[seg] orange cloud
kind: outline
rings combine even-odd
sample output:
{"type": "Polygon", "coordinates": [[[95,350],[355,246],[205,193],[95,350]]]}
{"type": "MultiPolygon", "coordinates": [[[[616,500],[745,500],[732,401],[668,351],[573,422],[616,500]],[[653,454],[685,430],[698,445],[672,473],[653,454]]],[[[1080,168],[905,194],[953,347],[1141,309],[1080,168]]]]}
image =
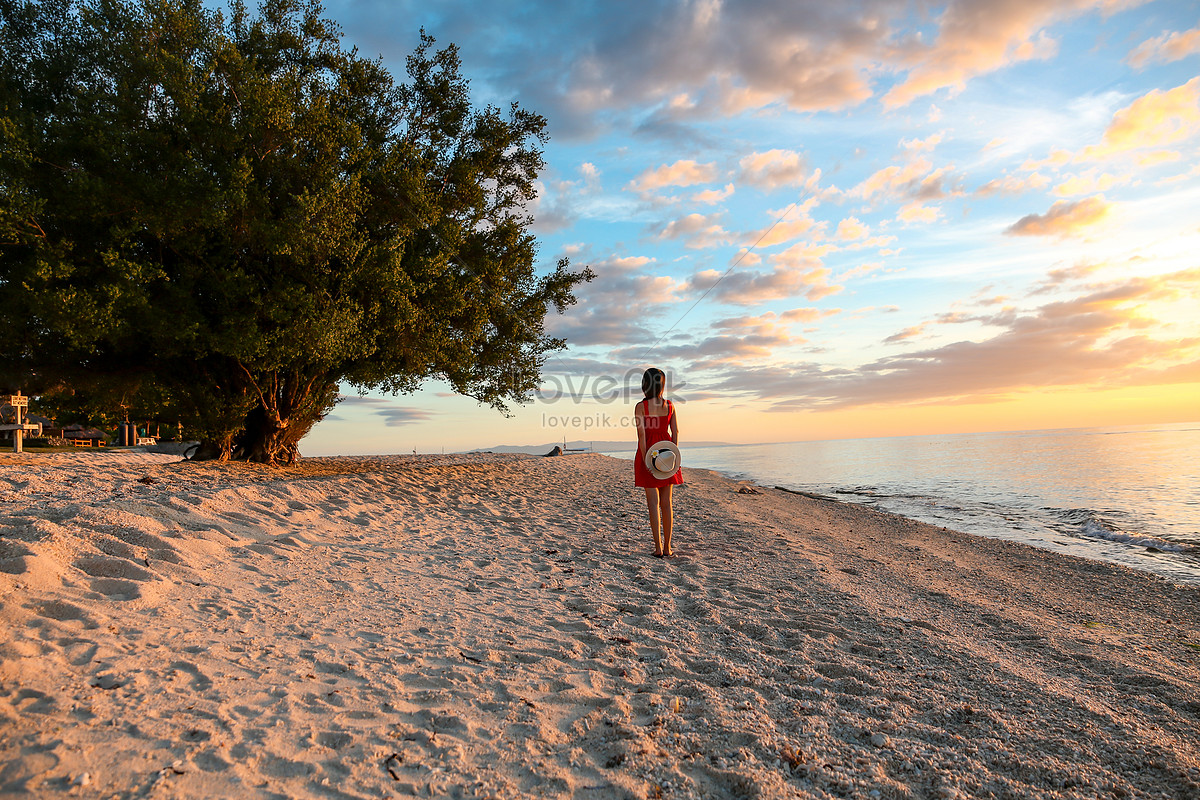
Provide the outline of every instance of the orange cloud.
{"type": "Polygon", "coordinates": [[[1020,167],[1021,170],[1031,172],[1046,166],[1059,167],[1071,162],[1075,157],[1071,152],[1061,149],[1056,149],[1047,158],[1040,160],[1027,159],[1020,167]]]}
{"type": "Polygon", "coordinates": [[[741,248],[730,260],[730,265],[736,265],[753,266],[762,262],[762,258],[758,253],[751,251],[747,248],[741,248]]]}
{"type": "Polygon", "coordinates": [[[1130,176],[1118,177],[1108,173],[1097,175],[1095,170],[1090,170],[1081,175],[1071,176],[1055,187],[1053,191],[1057,196],[1064,197],[1075,196],[1106,191],[1116,185],[1129,182],[1130,176]]]}
{"type": "Polygon", "coordinates": [[[678,293],[682,286],[672,277],[653,273],[656,263],[653,258],[635,256],[611,257],[591,261],[590,265],[597,276],[595,280],[579,288],[576,293],[578,300],[565,314],[548,316],[546,324],[551,335],[567,339],[573,345],[614,345],[652,341],[656,335],[647,324],[680,299],[678,293]]]}
{"type": "Polygon", "coordinates": [[[680,186],[684,187],[702,183],[707,183],[716,179],[716,168],[714,163],[701,164],[693,160],[681,160],[669,165],[663,165],[651,170],[647,170],[630,182],[627,188],[640,192],[647,192],[670,186],[680,186]]]}
{"type": "Polygon", "coordinates": [[[712,205],[718,203],[734,194],[734,186],[732,183],[726,185],[722,190],[706,190],[693,195],[692,200],[701,203],[708,205],[712,205]]]}
{"type": "MultiPolygon", "coordinates": [[[[890,235],[880,235],[854,241],[844,247],[848,250],[853,250],[873,248],[885,248],[892,243],[896,241],[897,237],[890,235]]],[[[884,255],[890,254],[896,251],[885,251],[881,249],[879,254],[884,255]]]]}
{"type": "Polygon", "coordinates": [[[901,147],[912,152],[917,152],[932,151],[936,145],[940,143],[943,138],[942,134],[933,134],[925,139],[901,140],[901,147]]]}
{"type": "Polygon", "coordinates": [[[721,214],[703,215],[694,213],[672,221],[659,233],[659,239],[683,239],[685,248],[697,249],[728,244],[731,238],[720,224],[721,214]]]}
{"type": "Polygon", "coordinates": [[[891,166],[878,170],[851,190],[851,194],[867,198],[886,192],[897,192],[917,182],[929,173],[932,168],[932,164],[928,159],[918,158],[902,166],[891,166]]]}
{"type": "Polygon", "coordinates": [[[1102,196],[1094,196],[1076,202],[1062,201],[1055,202],[1045,215],[1030,214],[1023,217],[1004,231],[1009,235],[1057,236],[1065,237],[1074,235],[1082,229],[1099,223],[1107,216],[1112,207],[1102,196]]]}
{"type": "Polygon", "coordinates": [[[1200,52],[1200,28],[1194,28],[1187,31],[1165,33],[1156,38],[1145,40],[1127,55],[1126,62],[1137,69],[1141,69],[1151,63],[1178,61],[1194,53],[1200,52]]]}
{"type": "Polygon", "coordinates": [[[908,224],[920,222],[931,222],[936,221],[940,214],[940,209],[933,207],[925,206],[919,203],[910,203],[901,208],[897,216],[898,219],[908,224]]]}
{"type": "Polygon", "coordinates": [[[797,308],[786,311],[779,315],[780,319],[786,322],[813,322],[823,318],[836,315],[842,312],[840,308],[823,310],[809,307],[811,308],[797,308]]]}
{"type": "Polygon", "coordinates": [[[883,269],[885,265],[881,262],[874,262],[872,263],[863,263],[856,267],[850,269],[840,275],[839,280],[848,280],[868,275],[883,269]]]}
{"type": "Polygon", "coordinates": [[[773,263],[785,265],[790,267],[813,266],[821,265],[823,257],[830,252],[840,249],[833,244],[815,244],[807,242],[800,242],[778,253],[772,255],[770,259],[773,263]]]}
{"type": "Polygon", "coordinates": [[[929,159],[912,155],[920,150],[908,148],[909,161],[902,165],[895,165],[880,169],[849,191],[850,195],[866,199],[881,198],[907,204],[900,216],[905,221],[928,221],[937,217],[938,210],[925,207],[927,202],[961,194],[959,188],[946,186],[947,180],[952,177],[952,166],[935,169],[929,159]]]}
{"type": "Polygon", "coordinates": [[[814,228],[816,222],[810,218],[802,218],[795,220],[785,220],[761,230],[749,232],[745,236],[745,241],[749,244],[756,244],[760,247],[770,247],[790,241],[804,235],[814,228]]]}
{"type": "Polygon", "coordinates": [[[808,175],[806,164],[799,153],[788,150],[773,149],[762,153],[753,153],[742,158],[739,163],[741,170],[738,180],[747,184],[770,191],[784,186],[803,185],[808,175]]]}
{"type": "Polygon", "coordinates": [[[822,238],[824,222],[819,223],[809,216],[810,211],[818,204],[816,198],[811,198],[794,208],[785,216],[782,211],[768,211],[777,220],[767,227],[742,233],[742,239],[747,245],[765,248],[791,241],[814,231],[817,238],[822,238]]]}
{"type": "Polygon", "coordinates": [[[888,337],[883,340],[885,344],[894,344],[917,337],[924,333],[927,323],[923,323],[918,325],[908,327],[899,332],[888,337]]]}
{"type": "Polygon", "coordinates": [[[863,223],[855,217],[848,217],[840,220],[834,236],[844,241],[851,241],[861,239],[868,235],[870,231],[869,226],[863,223]]]}
{"type": "Polygon", "coordinates": [[[1138,156],[1138,162],[1139,166],[1146,167],[1151,167],[1160,164],[1173,162],[1181,160],[1182,156],[1178,151],[1164,150],[1158,150],[1138,156]]]}
{"type": "Polygon", "coordinates": [[[994,179],[975,190],[975,194],[985,197],[998,194],[1011,195],[1021,194],[1031,190],[1040,190],[1049,184],[1050,179],[1034,171],[1034,173],[1025,178],[1019,178],[1012,176],[1006,176],[1002,179],[994,179]]]}
{"type": "Polygon", "coordinates": [[[1086,147],[1080,157],[1087,159],[1100,159],[1137,149],[1159,148],[1191,137],[1200,131],[1200,77],[1196,77],[1184,84],[1167,91],[1153,90],[1115,114],[1100,144],[1086,147]]]}
{"type": "Polygon", "coordinates": [[[932,45],[925,45],[915,38],[900,48],[900,58],[911,66],[906,80],[889,91],[883,98],[884,106],[891,108],[905,105],[917,97],[933,93],[945,87],[960,91],[971,77],[1020,61],[1049,58],[1057,52],[1057,43],[1046,35],[1043,29],[1050,23],[1088,8],[1106,5],[1105,0],[1079,2],[963,2],[949,4],[938,21],[938,36],[932,45]]]}
{"type": "MultiPolygon", "coordinates": [[[[1009,309],[971,320],[1001,332],[979,341],[959,341],[942,346],[884,357],[851,370],[844,367],[824,368],[808,363],[727,371],[711,389],[746,394],[748,390],[758,397],[777,400],[774,410],[831,409],[880,404],[978,402],[1009,397],[1015,393],[1053,388],[1149,386],[1200,381],[1200,339],[1158,324],[1146,304],[1195,296],[1200,289],[1200,268],[1165,275],[1140,278],[1093,288],[1086,294],[1021,312],[1009,309]],[[1156,325],[1161,338],[1153,336],[1156,325]]],[[[911,328],[896,335],[902,339],[916,334],[911,328]]]]}
{"type": "Polygon", "coordinates": [[[708,292],[713,300],[738,305],[755,305],[775,300],[802,296],[814,302],[841,291],[843,287],[828,283],[830,270],[822,267],[799,268],[782,265],[769,272],[746,270],[735,270],[722,278],[722,273],[715,270],[705,270],[695,273],[690,282],[693,291],[708,292]]]}

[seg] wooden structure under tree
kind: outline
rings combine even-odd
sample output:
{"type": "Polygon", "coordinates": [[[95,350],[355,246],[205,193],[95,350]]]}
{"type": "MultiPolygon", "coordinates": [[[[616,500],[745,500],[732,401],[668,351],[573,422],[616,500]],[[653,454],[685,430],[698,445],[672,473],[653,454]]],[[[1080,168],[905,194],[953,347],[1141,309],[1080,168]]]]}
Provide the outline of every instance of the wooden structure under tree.
{"type": "Polygon", "coordinates": [[[15,413],[15,423],[0,425],[0,430],[12,431],[13,439],[13,453],[23,453],[23,437],[26,431],[40,436],[43,427],[40,423],[30,424],[22,421],[23,414],[27,414],[28,404],[28,397],[22,395],[19,390],[18,393],[7,397],[4,404],[13,408],[15,413]]]}

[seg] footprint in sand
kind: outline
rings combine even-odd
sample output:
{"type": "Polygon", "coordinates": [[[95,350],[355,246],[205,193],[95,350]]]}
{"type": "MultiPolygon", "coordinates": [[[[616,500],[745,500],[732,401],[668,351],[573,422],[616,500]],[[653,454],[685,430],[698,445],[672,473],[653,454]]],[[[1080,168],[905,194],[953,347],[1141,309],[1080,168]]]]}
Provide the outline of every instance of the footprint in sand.
{"type": "Polygon", "coordinates": [[[34,556],[33,551],[18,543],[14,542],[0,541],[0,572],[17,575],[25,573],[29,568],[26,558],[34,556]]]}
{"type": "Polygon", "coordinates": [[[91,581],[88,585],[93,591],[103,595],[109,600],[120,601],[126,601],[141,598],[141,590],[140,585],[132,581],[112,578],[99,578],[91,581]]]}
{"type": "Polygon", "coordinates": [[[157,578],[154,574],[139,566],[127,560],[118,558],[83,558],[75,561],[74,566],[89,575],[98,578],[116,578],[131,581],[149,581],[157,578]]]}
{"type": "Polygon", "coordinates": [[[98,647],[94,642],[84,639],[73,639],[67,638],[58,642],[65,658],[72,666],[83,666],[91,662],[98,651],[98,647]]]}
{"type": "Polygon", "coordinates": [[[169,669],[179,672],[185,673],[191,676],[191,680],[188,687],[194,691],[202,691],[206,690],[212,686],[212,681],[194,664],[184,661],[176,661],[170,665],[169,669]]]}
{"type": "Polygon", "coordinates": [[[62,622],[69,622],[76,621],[81,622],[86,629],[93,629],[100,626],[79,606],[60,600],[55,600],[36,605],[33,610],[42,617],[62,622]]]}

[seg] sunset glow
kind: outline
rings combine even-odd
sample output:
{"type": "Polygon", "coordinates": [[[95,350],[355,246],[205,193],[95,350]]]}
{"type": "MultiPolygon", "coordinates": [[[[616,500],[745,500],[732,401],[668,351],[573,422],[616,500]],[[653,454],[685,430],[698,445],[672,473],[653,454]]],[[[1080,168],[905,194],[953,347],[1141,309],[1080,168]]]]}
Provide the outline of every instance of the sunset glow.
{"type": "Polygon", "coordinates": [[[624,421],[632,400],[613,391],[650,364],[666,369],[680,403],[681,439],[753,442],[1151,423],[1200,419],[1200,34],[1195,3],[1062,0],[1039,3],[950,2],[918,11],[877,0],[842,7],[819,3],[642,3],[612,13],[604,4],[361,3],[344,0],[326,8],[365,55],[379,54],[398,76],[422,26],[442,44],[457,44],[477,100],[505,108],[514,101],[548,118],[550,136],[540,196],[532,208],[546,270],[564,255],[598,276],[577,292],[580,303],[546,322],[570,347],[546,363],[543,395],[508,418],[433,383],[413,396],[350,396],[304,443],[305,454],[455,450],[502,444],[632,439],[624,421]]]}

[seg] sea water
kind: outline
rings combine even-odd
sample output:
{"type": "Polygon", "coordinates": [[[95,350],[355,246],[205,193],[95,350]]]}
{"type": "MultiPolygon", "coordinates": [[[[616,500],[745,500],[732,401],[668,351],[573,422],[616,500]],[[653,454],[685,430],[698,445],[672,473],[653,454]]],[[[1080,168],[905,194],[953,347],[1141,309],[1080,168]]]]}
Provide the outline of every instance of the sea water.
{"type": "Polygon", "coordinates": [[[778,486],[869,506],[963,532],[1013,540],[1073,555],[1106,560],[1155,573],[1178,583],[1200,584],[1200,423],[903,437],[688,448],[683,440],[683,467],[702,467],[767,486],[778,486]]]}

